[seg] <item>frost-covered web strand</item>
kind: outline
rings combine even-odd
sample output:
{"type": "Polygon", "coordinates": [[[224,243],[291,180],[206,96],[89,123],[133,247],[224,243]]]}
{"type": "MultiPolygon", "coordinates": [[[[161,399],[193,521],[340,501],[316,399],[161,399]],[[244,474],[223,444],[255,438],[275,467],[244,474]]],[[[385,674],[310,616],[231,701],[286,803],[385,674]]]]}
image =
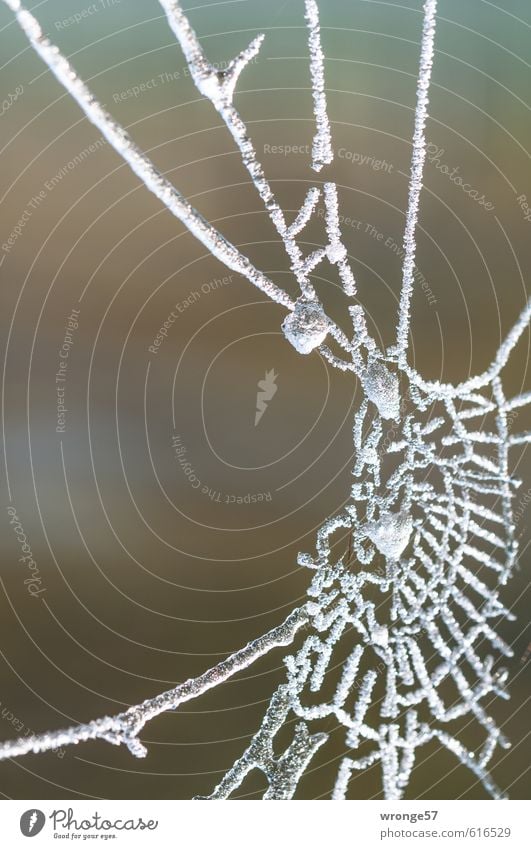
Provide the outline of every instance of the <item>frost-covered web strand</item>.
{"type": "Polygon", "coordinates": [[[420,197],[426,153],[425,127],[427,118],[428,96],[433,62],[437,4],[437,0],[425,0],[420,60],[417,89],[417,101],[416,105],[407,214],[403,243],[404,247],[404,257],[402,273],[402,287],[400,299],[397,335],[397,347],[401,363],[405,366],[410,320],[411,299],[413,291],[416,249],[416,231],[420,197]]]}
{"type": "Polygon", "coordinates": [[[299,233],[304,228],[311,218],[314,212],[320,197],[320,190],[316,187],[311,187],[308,191],[305,199],[295,219],[288,229],[288,236],[293,237],[299,233]]]}
{"type": "Polygon", "coordinates": [[[300,721],[295,727],[292,741],[282,754],[275,756],[274,749],[275,737],[285,723],[290,713],[292,704],[292,695],[288,686],[282,684],[272,697],[261,726],[244,753],[234,764],[214,790],[210,796],[202,798],[217,799],[227,799],[241,784],[248,773],[255,769],[261,770],[267,778],[268,786],[263,799],[287,800],[292,799],[300,780],[309,763],[317,751],[329,739],[326,733],[311,734],[306,723],[300,721]]]}
{"type": "Polygon", "coordinates": [[[147,187],[187,228],[210,252],[232,270],[244,276],[273,300],[291,309],[294,305],[289,296],[278,287],[261,272],[208,222],[202,217],[184,197],[154,166],[135,144],[124,128],[107,113],[78,76],[69,62],[43,33],[39,23],[31,13],[24,9],[19,0],[3,0],[16,15],[18,22],[34,49],[81,108],[89,119],[147,187]]]}
{"type": "Polygon", "coordinates": [[[325,89],[324,64],[324,56],[321,43],[319,9],[315,0],[305,0],[305,15],[308,27],[311,78],[314,104],[314,111],[317,127],[312,149],[312,166],[318,173],[324,165],[330,164],[333,160],[333,153],[330,126],[325,89]]]}
{"type": "Polygon", "coordinates": [[[198,697],[210,689],[219,685],[250,665],[256,660],[277,647],[290,645],[299,629],[309,621],[309,606],[304,606],[293,611],[282,624],[247,645],[201,675],[130,708],[125,712],[66,729],[22,738],[0,745],[0,760],[23,755],[30,752],[38,753],[93,739],[102,739],[117,745],[125,744],[136,757],[144,757],[148,752],[138,739],[138,735],[146,723],[162,713],[174,710],[185,702],[198,697]]]}
{"type": "Polygon", "coordinates": [[[326,226],[329,243],[327,247],[327,257],[330,263],[337,265],[345,293],[349,297],[354,297],[356,293],[356,284],[347,257],[347,251],[342,240],[339,211],[339,205],[337,187],[335,183],[327,182],[323,187],[326,209],[326,226]]]}
{"type": "Polygon", "coordinates": [[[524,333],[529,327],[531,319],[531,297],[525,305],[519,317],[501,344],[495,357],[489,368],[480,374],[469,378],[456,386],[452,384],[425,380],[414,368],[407,366],[406,371],[411,382],[423,391],[432,393],[438,398],[462,397],[487,386],[499,375],[508,362],[512,351],[524,333]]]}

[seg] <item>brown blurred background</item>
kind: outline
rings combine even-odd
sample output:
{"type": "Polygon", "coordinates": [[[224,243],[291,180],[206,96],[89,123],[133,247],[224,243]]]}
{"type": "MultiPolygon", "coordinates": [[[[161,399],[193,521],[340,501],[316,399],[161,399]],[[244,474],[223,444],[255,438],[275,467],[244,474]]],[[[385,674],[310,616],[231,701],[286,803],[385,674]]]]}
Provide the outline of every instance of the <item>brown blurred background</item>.
{"type": "MultiPolygon", "coordinates": [[[[284,341],[279,329],[284,312],[210,256],[138,182],[31,51],[6,9],[0,7],[1,85],[1,324],[5,463],[2,468],[0,635],[0,740],[112,714],[204,669],[281,621],[303,599],[310,575],[296,565],[297,551],[312,551],[316,527],[344,503],[350,487],[351,415],[358,398],[354,379],[332,370],[316,354],[303,359],[284,341]],[[6,507],[15,506],[39,569],[39,597],[31,597],[6,507]],[[278,391],[255,427],[257,384],[273,369],[278,391]],[[56,382],[70,316],[66,380],[56,382]],[[57,387],[64,390],[66,412],[58,427],[57,387]],[[154,341],[172,312],[177,316],[160,345],[154,341]]],[[[526,0],[506,0],[501,9],[485,0],[441,0],[428,135],[433,162],[427,163],[418,244],[418,269],[431,293],[419,286],[414,298],[414,358],[426,377],[460,380],[486,367],[526,300],[530,267],[531,189],[528,146],[531,20],[526,0]],[[455,170],[471,188],[469,195],[444,172],[455,170]]],[[[293,294],[286,258],[228,135],[211,106],[197,96],[156,0],[47,0],[29,5],[93,90],[186,196],[261,268],[293,294]]],[[[321,0],[329,106],[337,156],[326,176],[339,182],[346,243],[375,335],[389,345],[395,326],[421,19],[421,1],[321,0]]],[[[248,743],[282,674],[281,652],[263,659],[238,679],[148,726],[143,736],[150,753],[143,762],[102,742],[0,764],[0,792],[13,798],[185,798],[209,792],[248,743]]],[[[306,151],[314,130],[302,1],[219,0],[186,7],[210,57],[220,63],[232,58],[260,30],[268,35],[261,52],[241,80],[237,101],[282,206],[294,215],[314,178],[306,151]]],[[[497,757],[495,778],[515,798],[526,797],[527,594],[530,512],[521,502],[521,567],[503,596],[519,618],[499,627],[516,652],[510,666],[512,700],[492,707],[514,746],[497,757]]],[[[448,754],[426,751],[409,789],[411,798],[483,798],[483,789],[448,754]]],[[[327,796],[343,745],[338,735],[301,784],[300,798],[327,796]]],[[[514,355],[506,381],[511,393],[528,386],[528,334],[514,355]]],[[[321,268],[316,283],[332,313],[344,313],[334,278],[321,268]]],[[[380,793],[377,766],[351,784],[358,799],[380,793]]],[[[531,464],[523,451],[513,452],[524,498],[531,489],[531,464]]],[[[319,222],[305,231],[308,251],[325,238],[319,222]]],[[[241,791],[251,799],[261,788],[255,777],[241,791]]],[[[530,427],[523,410],[514,429],[530,427]]]]}

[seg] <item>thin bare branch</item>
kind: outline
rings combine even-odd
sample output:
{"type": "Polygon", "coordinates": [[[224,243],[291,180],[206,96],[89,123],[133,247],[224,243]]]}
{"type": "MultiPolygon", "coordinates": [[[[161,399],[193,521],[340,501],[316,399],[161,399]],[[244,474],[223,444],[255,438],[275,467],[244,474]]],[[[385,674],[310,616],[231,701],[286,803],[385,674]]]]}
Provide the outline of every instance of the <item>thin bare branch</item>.
{"type": "Polygon", "coordinates": [[[138,148],[124,128],[103,108],[80,78],[70,63],[43,33],[39,23],[31,13],[24,8],[19,0],[2,0],[16,15],[18,22],[34,49],[81,108],[87,117],[100,131],[105,138],[146,186],[190,231],[209,251],[233,271],[241,274],[277,303],[293,309],[293,300],[261,272],[232,244],[203,217],[170,182],[158,171],[146,155],[138,148]]]}
{"type": "Polygon", "coordinates": [[[84,724],[53,732],[21,738],[0,744],[0,761],[32,752],[36,753],[47,751],[93,739],[101,739],[116,745],[125,744],[135,757],[144,757],[148,752],[138,739],[138,735],[146,723],[160,714],[174,710],[185,702],[200,696],[208,690],[221,684],[275,648],[290,645],[299,629],[309,621],[309,606],[304,606],[293,611],[283,623],[247,645],[201,675],[130,708],[112,717],[106,717],[84,724]]]}

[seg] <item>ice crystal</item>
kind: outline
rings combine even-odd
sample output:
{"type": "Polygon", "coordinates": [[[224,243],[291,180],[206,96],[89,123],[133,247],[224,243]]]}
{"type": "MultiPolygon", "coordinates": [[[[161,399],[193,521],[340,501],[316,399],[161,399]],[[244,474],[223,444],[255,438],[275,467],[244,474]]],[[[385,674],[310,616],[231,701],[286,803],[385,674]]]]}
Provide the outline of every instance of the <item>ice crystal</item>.
{"type": "Polygon", "coordinates": [[[282,325],[282,329],[286,338],[300,354],[309,354],[324,341],[328,333],[329,322],[319,302],[301,300],[296,303],[294,311],[287,316],[282,325]]]}
{"type": "Polygon", "coordinates": [[[383,555],[393,560],[397,559],[401,556],[409,541],[413,527],[411,516],[406,512],[400,512],[396,513],[390,512],[383,515],[378,521],[369,523],[366,527],[366,531],[368,536],[383,555]]]}
{"type": "Polygon", "coordinates": [[[379,412],[383,419],[397,419],[400,411],[399,385],[397,377],[391,373],[389,369],[380,361],[374,361],[369,364],[363,379],[363,385],[367,398],[377,406],[379,412]]]}
{"type": "MultiPolygon", "coordinates": [[[[495,750],[509,744],[484,705],[494,694],[506,698],[506,670],[494,669],[493,652],[510,657],[511,650],[493,628],[493,620],[511,616],[498,597],[516,563],[518,548],[512,504],[518,482],[511,475],[509,449],[531,441],[531,432],[509,434],[508,414],[531,402],[531,392],[507,399],[501,377],[513,349],[531,321],[530,300],[486,371],[455,385],[425,380],[408,362],[410,308],[414,282],[415,237],[425,155],[425,127],[434,48],[436,0],[425,0],[396,345],[383,353],[368,333],[364,307],[359,303],[349,305],[352,333],[343,332],[325,313],[311,281],[312,272],[324,261],[337,267],[345,295],[352,298],[357,290],[340,232],[337,186],[329,181],[309,189],[296,217],[289,226],[258,160],[245,124],[233,103],[236,82],[264,40],[260,35],[219,73],[210,63],[178,0],[159,0],[181,46],[198,90],[211,101],[239,148],[244,165],[283,242],[300,294],[294,301],[208,223],[158,171],[96,99],[18,0],[3,0],[14,12],[30,43],[100,131],[141,180],[215,256],[290,311],[282,324],[285,337],[303,355],[317,349],[333,366],[357,375],[364,393],[353,420],[354,462],[351,496],[342,513],[325,521],[317,534],[315,553],[299,555],[300,565],[313,571],[307,601],[278,626],[203,674],[119,714],[67,729],[8,742],[0,746],[0,759],[98,738],[127,748],[139,758],[147,753],[138,736],[147,722],[220,684],[278,646],[291,646],[304,625],[302,645],[285,656],[286,678],[272,697],[258,732],[208,798],[229,798],[251,770],[261,770],[268,781],[264,799],[291,799],[309,763],[328,740],[327,722],[331,719],[344,729],[345,744],[353,751],[339,763],[332,799],[346,798],[352,773],[380,763],[384,796],[394,800],[404,795],[420,748],[436,740],[477,776],[490,796],[502,796],[488,769],[495,750]],[[324,196],[326,235],[323,246],[305,256],[296,238],[313,218],[320,196],[324,196]],[[474,719],[486,737],[479,752],[469,750],[450,730],[452,721],[466,716],[474,719]],[[323,686],[337,648],[345,659],[332,695],[323,686]],[[336,532],[349,534],[348,554],[336,560],[331,553],[336,532]],[[280,753],[276,734],[295,718],[291,742],[280,753]],[[442,684],[451,680],[457,696],[445,702],[442,684]],[[385,437],[387,421],[393,421],[393,441],[385,437]],[[490,415],[494,423],[487,432],[480,425],[490,415]],[[384,616],[377,598],[390,603],[384,616]],[[339,350],[336,354],[324,342],[330,338],[339,350]],[[368,753],[355,757],[362,743],[368,753]]],[[[332,161],[318,6],[315,0],[305,0],[316,131],[311,164],[316,171],[332,161]]]]}

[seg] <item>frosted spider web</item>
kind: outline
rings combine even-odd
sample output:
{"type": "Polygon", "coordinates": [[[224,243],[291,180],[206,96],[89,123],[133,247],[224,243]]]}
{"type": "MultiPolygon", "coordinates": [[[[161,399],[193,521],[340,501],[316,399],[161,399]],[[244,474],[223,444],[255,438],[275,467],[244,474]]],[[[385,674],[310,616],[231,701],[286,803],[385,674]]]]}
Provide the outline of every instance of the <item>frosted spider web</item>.
{"type": "MultiPolygon", "coordinates": [[[[502,797],[488,768],[496,748],[510,745],[483,704],[493,694],[506,698],[506,670],[494,670],[496,658],[512,653],[492,626],[492,620],[511,616],[498,597],[516,563],[518,551],[512,504],[518,481],[511,477],[509,449],[531,441],[531,433],[509,434],[508,415],[531,402],[531,393],[505,398],[502,371],[531,318],[530,300],[487,371],[456,385],[426,380],[408,363],[410,306],[414,285],[415,237],[425,155],[425,131],[436,22],[436,0],[425,1],[396,344],[384,352],[368,334],[363,305],[349,306],[352,328],[347,334],[327,316],[309,278],[322,262],[337,267],[345,296],[355,298],[356,284],[341,235],[337,187],[332,181],[310,188],[294,221],[289,225],[262,170],[246,127],[232,100],[239,76],[260,49],[264,36],[259,36],[221,72],[211,66],[179,1],[159,0],[169,24],[181,46],[197,89],[209,99],[232,135],[251,178],[286,249],[301,294],[295,302],[194,209],[104,109],[19,0],[5,0],[31,44],[87,116],[142,181],[217,258],[289,310],[282,326],[286,339],[305,356],[316,349],[334,366],[358,376],[364,397],[354,416],[354,482],[347,507],[319,528],[315,553],[299,555],[299,564],[314,571],[306,602],[281,624],[199,676],[112,717],[1,744],[0,760],[98,738],[126,747],[138,758],[147,754],[139,736],[148,721],[217,686],[278,646],[291,647],[298,631],[305,629],[301,649],[285,655],[286,679],[272,696],[260,730],[208,798],[228,798],[256,768],[268,779],[264,799],[291,799],[315,753],[329,741],[321,720],[333,717],[343,729],[350,754],[341,760],[331,797],[345,799],[352,774],[380,762],[385,798],[399,799],[407,788],[419,748],[436,740],[477,776],[490,796],[502,797]],[[326,244],[305,257],[296,239],[314,217],[320,198],[325,202],[326,244]],[[452,730],[452,723],[465,716],[477,721],[485,736],[480,751],[468,750],[452,730]],[[333,555],[333,535],[342,529],[349,534],[349,553],[336,560],[333,555]],[[291,743],[279,755],[275,738],[293,717],[297,720],[291,743]],[[385,438],[387,422],[393,423],[394,441],[385,438]],[[337,670],[332,657],[339,649],[344,659],[337,670]]],[[[304,0],[316,124],[311,165],[317,173],[334,159],[327,108],[318,6],[315,0],[304,0]]]]}

